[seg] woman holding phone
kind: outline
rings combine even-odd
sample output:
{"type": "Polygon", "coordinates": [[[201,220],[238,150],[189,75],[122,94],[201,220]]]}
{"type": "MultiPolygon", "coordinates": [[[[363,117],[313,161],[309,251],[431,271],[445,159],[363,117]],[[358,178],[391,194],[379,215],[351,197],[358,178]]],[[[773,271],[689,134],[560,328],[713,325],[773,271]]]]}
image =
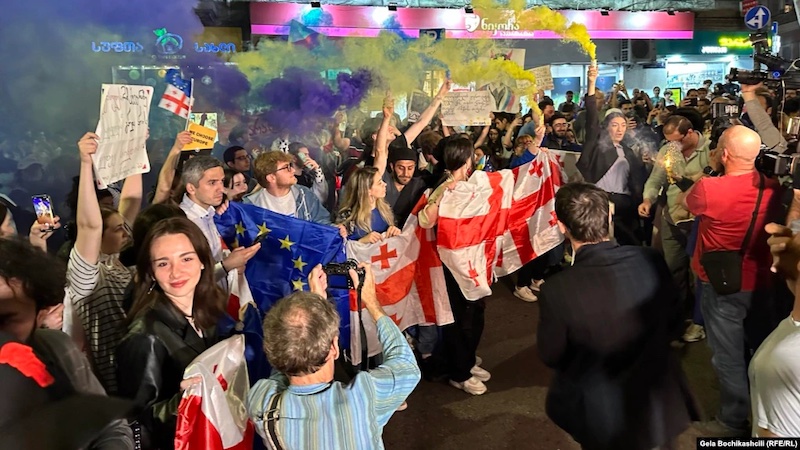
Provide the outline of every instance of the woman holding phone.
{"type": "Polygon", "coordinates": [[[139,430],[141,449],[174,449],[177,410],[182,391],[198,380],[183,380],[184,370],[196,357],[219,341],[215,326],[224,313],[225,292],[217,286],[214,277],[214,263],[208,242],[198,227],[187,218],[176,217],[160,221],[150,230],[143,242],[137,259],[135,295],[127,332],[117,350],[117,373],[120,395],[135,400],[142,411],[133,426],[139,430]]]}
{"type": "Polygon", "coordinates": [[[76,215],[77,231],[76,241],[70,253],[67,271],[68,312],[73,307],[77,316],[75,327],[66,331],[82,346],[86,348],[95,373],[109,395],[117,394],[115,352],[124,332],[125,311],[123,305],[126,290],[132,279],[132,272],[119,261],[119,253],[130,243],[129,224],[133,223],[140,209],[142,200],[142,174],[132,175],[126,178],[120,196],[118,210],[100,206],[95,189],[92,155],[97,151],[98,142],[102,137],[90,132],[84,135],[78,143],[80,154],[80,174],[76,215]]]}
{"type": "Polygon", "coordinates": [[[310,188],[323,204],[327,203],[329,188],[328,183],[325,175],[319,163],[311,157],[308,147],[304,144],[299,142],[294,142],[289,144],[289,148],[288,152],[296,158],[294,165],[295,169],[295,176],[299,184],[310,188]]]}

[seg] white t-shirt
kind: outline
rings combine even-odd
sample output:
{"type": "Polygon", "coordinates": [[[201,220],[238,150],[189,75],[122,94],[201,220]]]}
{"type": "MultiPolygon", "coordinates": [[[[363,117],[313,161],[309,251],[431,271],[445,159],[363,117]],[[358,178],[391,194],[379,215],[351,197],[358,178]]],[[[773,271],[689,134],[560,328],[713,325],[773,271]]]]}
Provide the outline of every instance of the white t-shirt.
{"type": "Polygon", "coordinates": [[[296,213],[296,202],[292,194],[291,190],[285,195],[282,197],[277,197],[270,194],[265,189],[261,189],[259,192],[249,197],[253,204],[277,213],[294,217],[296,213]]]}
{"type": "Polygon", "coordinates": [[[757,427],[768,430],[781,437],[793,437],[800,436],[800,350],[800,322],[796,322],[790,317],[786,317],[759,347],[750,364],[749,373],[754,435],[757,427]]]}

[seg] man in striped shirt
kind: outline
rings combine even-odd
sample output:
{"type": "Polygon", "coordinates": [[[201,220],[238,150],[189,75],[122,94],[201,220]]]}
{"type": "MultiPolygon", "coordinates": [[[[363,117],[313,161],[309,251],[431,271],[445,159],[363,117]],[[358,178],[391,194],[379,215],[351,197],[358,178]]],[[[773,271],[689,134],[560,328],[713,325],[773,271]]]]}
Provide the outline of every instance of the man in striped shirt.
{"type": "MultiPolygon", "coordinates": [[[[278,302],[268,313],[264,323],[265,351],[275,371],[271,377],[255,383],[248,397],[248,413],[269,449],[277,439],[282,449],[383,449],[382,430],[391,417],[420,381],[420,372],[413,353],[398,327],[383,311],[376,297],[374,279],[369,266],[361,264],[366,273],[362,294],[363,304],[377,324],[378,337],[384,350],[385,362],[374,370],[359,373],[349,384],[333,381],[334,362],[339,356],[338,332],[339,318],[334,305],[324,298],[327,282],[321,266],[314,268],[309,277],[310,292],[295,293],[278,302]],[[277,410],[278,419],[269,420],[271,410],[277,410]]],[[[356,280],[355,271],[350,274],[356,280]]]]}

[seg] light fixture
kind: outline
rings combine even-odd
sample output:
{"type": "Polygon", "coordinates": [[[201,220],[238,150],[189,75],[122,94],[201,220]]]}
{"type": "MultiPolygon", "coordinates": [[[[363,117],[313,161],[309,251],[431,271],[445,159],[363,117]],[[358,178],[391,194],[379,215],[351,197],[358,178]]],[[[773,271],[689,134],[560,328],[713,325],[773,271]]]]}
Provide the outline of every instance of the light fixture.
{"type": "Polygon", "coordinates": [[[388,7],[389,11],[397,11],[397,8],[398,6],[396,2],[389,2],[388,7]]]}
{"type": "Polygon", "coordinates": [[[602,16],[609,16],[609,11],[604,9],[602,10],[600,10],[601,17],[602,16]]]}
{"type": "Polygon", "coordinates": [[[310,3],[312,8],[320,8],[321,6],[321,2],[317,1],[313,1],[310,3]]]}
{"type": "Polygon", "coordinates": [[[669,8],[667,11],[667,14],[671,16],[674,16],[675,14],[675,10],[673,8],[669,8]]]}
{"type": "Polygon", "coordinates": [[[470,5],[466,5],[465,8],[465,13],[469,14],[473,14],[474,12],[474,10],[472,6],[470,5]]]}

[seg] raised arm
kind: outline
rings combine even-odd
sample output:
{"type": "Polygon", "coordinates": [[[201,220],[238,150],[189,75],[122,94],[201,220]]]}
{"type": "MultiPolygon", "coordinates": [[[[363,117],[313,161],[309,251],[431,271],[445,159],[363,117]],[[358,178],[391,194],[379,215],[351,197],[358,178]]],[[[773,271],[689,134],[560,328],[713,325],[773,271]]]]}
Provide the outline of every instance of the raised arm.
{"type": "Polygon", "coordinates": [[[93,265],[97,263],[99,257],[102,239],[103,222],[94,184],[93,164],[91,156],[96,152],[99,138],[96,134],[88,132],[77,142],[80,153],[80,177],[78,189],[78,199],[76,215],[77,235],[74,248],[86,262],[93,265]]]}
{"type": "Polygon", "coordinates": [[[484,126],[480,135],[476,141],[474,145],[474,148],[478,148],[484,144],[486,142],[491,125],[488,125],[484,126]]]}
{"type": "Polygon", "coordinates": [[[446,79],[442,86],[430,105],[423,111],[416,123],[407,129],[404,134],[409,145],[411,145],[419,135],[431,121],[446,95],[450,91],[452,84],[451,80],[446,79]]]}
{"type": "Polygon", "coordinates": [[[346,151],[350,146],[351,140],[342,136],[342,132],[340,126],[344,119],[342,112],[337,112],[334,118],[334,124],[333,143],[334,147],[342,151],[346,151]]]}
{"type": "Polygon", "coordinates": [[[142,198],[142,174],[134,174],[126,178],[121,192],[118,210],[125,220],[127,224],[132,225],[141,208],[142,198]]]}
{"type": "Polygon", "coordinates": [[[516,117],[512,122],[507,125],[501,143],[506,148],[513,148],[514,146],[513,140],[514,136],[514,130],[522,125],[522,117],[516,117]]]}
{"type": "Polygon", "coordinates": [[[378,171],[379,177],[382,178],[388,163],[388,143],[387,139],[389,134],[389,130],[390,122],[394,112],[394,99],[388,94],[384,101],[382,110],[383,114],[382,122],[377,134],[375,144],[375,156],[373,165],[378,171]]]}
{"type": "Polygon", "coordinates": [[[154,198],[152,204],[162,203],[168,200],[171,192],[172,185],[182,150],[184,145],[191,143],[191,136],[188,131],[181,131],[177,136],[174,144],[170,150],[168,155],[159,173],[158,182],[154,198]]]}

